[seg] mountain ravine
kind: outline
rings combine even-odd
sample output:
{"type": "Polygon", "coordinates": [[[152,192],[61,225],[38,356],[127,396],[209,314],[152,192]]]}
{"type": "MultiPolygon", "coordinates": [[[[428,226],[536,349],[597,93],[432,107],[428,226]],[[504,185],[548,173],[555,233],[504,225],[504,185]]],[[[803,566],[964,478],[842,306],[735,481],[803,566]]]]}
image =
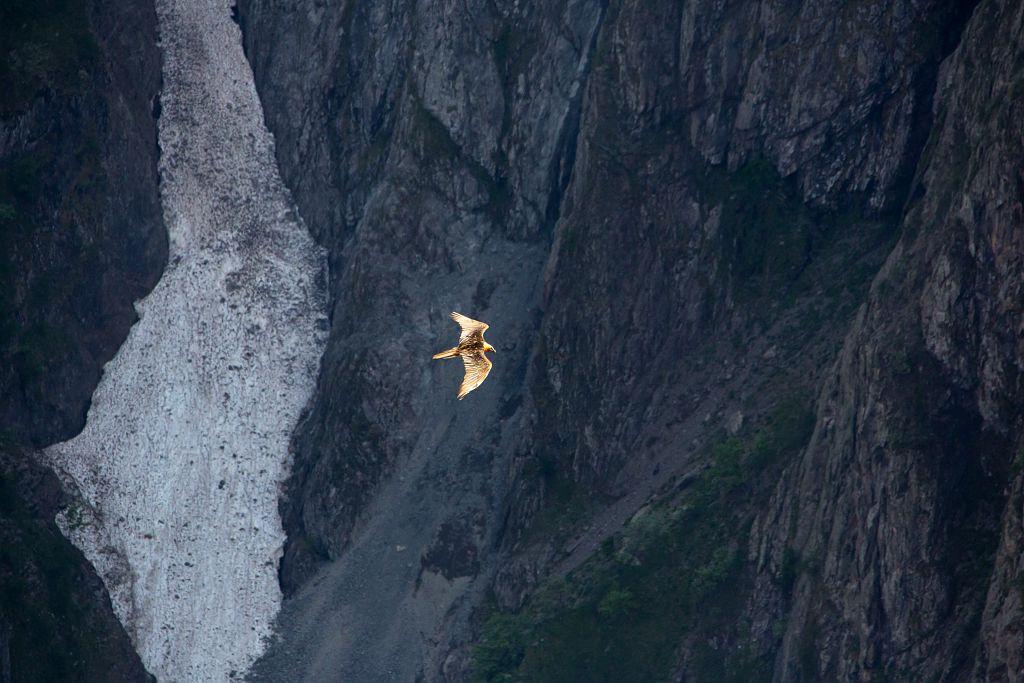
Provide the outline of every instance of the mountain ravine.
{"type": "Polygon", "coordinates": [[[1022,5],[1012,2],[434,2],[374,4],[244,0],[239,5],[245,41],[284,179],[331,262],[331,331],[310,416],[294,434],[295,466],[280,506],[288,539],[280,574],[286,597],[275,642],[254,670],[257,680],[670,680],[1017,680],[1024,676],[1021,636],[1021,207],[1022,5]],[[454,333],[445,314],[453,308],[489,322],[497,353],[491,379],[463,402],[453,400],[458,371],[426,360],[454,333]]]}
{"type": "Polygon", "coordinates": [[[373,3],[270,0],[142,3],[130,10],[85,0],[52,0],[0,10],[0,421],[0,681],[105,680],[404,681],[1024,681],[1024,3],[1012,0],[612,0],[373,3]],[[429,360],[458,337],[451,310],[488,322],[494,369],[481,387],[458,402],[459,363],[429,360]]]}
{"type": "Polygon", "coordinates": [[[161,201],[169,239],[168,263],[157,286],[135,306],[140,318],[106,370],[93,396],[84,429],[74,438],[47,448],[47,459],[79,498],[57,521],[98,570],[111,594],[113,606],[148,670],[163,681],[227,680],[246,670],[261,652],[282,597],[275,571],[284,539],[275,503],[289,463],[289,438],[312,391],[325,335],[323,257],[298,217],[275,169],[272,139],[265,128],[237,24],[232,22],[229,3],[156,0],[163,69],[159,129],[161,201]]]}

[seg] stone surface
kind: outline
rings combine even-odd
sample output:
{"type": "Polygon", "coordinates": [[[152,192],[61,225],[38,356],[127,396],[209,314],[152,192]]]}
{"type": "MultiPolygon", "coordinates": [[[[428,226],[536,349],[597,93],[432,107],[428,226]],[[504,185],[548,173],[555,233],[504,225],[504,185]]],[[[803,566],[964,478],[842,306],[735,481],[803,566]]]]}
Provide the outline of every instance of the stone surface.
{"type": "Polygon", "coordinates": [[[680,679],[695,675],[701,645],[740,648],[778,679],[1019,677],[1019,504],[1018,275],[1020,7],[1002,2],[647,2],[358,4],[247,0],[239,5],[247,47],[284,178],[331,263],[331,333],[310,418],[295,434],[296,462],[281,508],[288,541],[280,574],[287,599],[274,644],[255,672],[267,680],[465,678],[474,665],[468,643],[479,640],[485,597],[507,612],[523,608],[546,578],[581,568],[648,502],[675,506],[705,471],[713,445],[741,410],[745,430],[757,430],[773,407],[797,395],[817,400],[817,429],[801,456],[766,472],[769,494],[738,506],[737,518],[751,524],[738,626],[679,643],[672,669],[680,679]],[[458,370],[426,360],[454,335],[444,315],[453,308],[488,322],[498,352],[489,382],[461,404],[454,401],[458,370]],[[477,549],[474,565],[461,550],[469,538],[477,549]]]}
{"type": "Polygon", "coordinates": [[[761,523],[778,551],[787,542],[802,555],[820,557],[820,571],[798,582],[775,672],[779,677],[793,677],[802,666],[825,678],[898,674],[946,680],[1017,680],[1022,676],[1020,567],[1021,329],[1022,252],[1020,167],[1024,152],[1020,136],[1008,133],[1023,114],[1024,100],[1012,84],[1021,78],[1024,8],[1014,2],[983,2],[977,8],[958,49],[943,66],[936,98],[935,125],[903,218],[903,236],[879,275],[823,391],[817,432],[802,461],[784,478],[774,496],[774,509],[761,523]],[[814,621],[816,656],[800,663],[799,641],[814,621]],[[800,522],[788,531],[770,522],[791,515],[800,522]]]}
{"type": "Polygon", "coordinates": [[[163,59],[162,113],[159,121],[161,195],[170,244],[168,265],[157,287],[136,305],[140,319],[108,366],[92,400],[85,428],[74,438],[47,448],[47,457],[80,499],[60,516],[61,527],[95,565],[110,592],[116,614],[128,630],[145,666],[162,681],[225,680],[244,672],[261,651],[280,602],[276,565],[284,538],[277,509],[278,490],[290,463],[289,438],[312,392],[325,337],[325,264],[281,183],[239,33],[227,2],[201,4],[160,0],[157,9],[163,59]]]}
{"type": "Polygon", "coordinates": [[[107,592],[91,565],[61,533],[54,522],[55,513],[70,502],[53,473],[35,462],[30,454],[17,449],[0,449],[0,569],[0,681],[152,681],[113,612],[107,592]]]}
{"type": "Polygon", "coordinates": [[[85,412],[104,363],[113,355],[135,318],[131,303],[155,284],[166,258],[166,240],[158,198],[156,124],[160,63],[151,3],[38,2],[6,4],[0,11],[0,207],[0,547],[0,681],[151,681],[112,609],[107,591],[86,559],[59,533],[53,514],[69,502],[56,478],[27,446],[40,446],[71,436],[84,424],[85,412]]]}
{"type": "Polygon", "coordinates": [[[72,436],[82,426],[93,388],[136,317],[131,303],[154,286],[166,259],[166,235],[161,218],[156,173],[157,156],[156,125],[160,64],[152,5],[129,9],[88,2],[72,2],[58,8],[49,3],[4,10],[5,64],[1,78],[6,95],[0,109],[0,205],[6,207],[0,220],[0,425],[9,439],[37,446],[72,436]]]}

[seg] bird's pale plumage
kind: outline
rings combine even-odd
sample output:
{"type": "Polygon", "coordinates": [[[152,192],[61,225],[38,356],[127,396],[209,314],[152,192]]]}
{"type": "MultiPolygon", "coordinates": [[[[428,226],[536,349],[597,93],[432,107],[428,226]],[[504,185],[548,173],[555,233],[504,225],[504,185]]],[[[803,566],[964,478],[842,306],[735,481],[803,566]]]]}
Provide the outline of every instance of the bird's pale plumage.
{"type": "Polygon", "coordinates": [[[492,364],[484,353],[495,350],[483,338],[483,334],[488,328],[487,324],[470,318],[456,312],[452,312],[451,317],[461,328],[460,340],[457,346],[434,355],[433,359],[460,357],[463,361],[465,368],[465,375],[458,393],[459,401],[483,383],[491,369],[492,364]]]}
{"type": "Polygon", "coordinates": [[[482,322],[470,318],[456,312],[452,312],[450,316],[460,327],[462,331],[460,338],[460,343],[473,336],[478,336],[481,342],[483,341],[482,336],[483,332],[487,330],[489,326],[482,322]]]}

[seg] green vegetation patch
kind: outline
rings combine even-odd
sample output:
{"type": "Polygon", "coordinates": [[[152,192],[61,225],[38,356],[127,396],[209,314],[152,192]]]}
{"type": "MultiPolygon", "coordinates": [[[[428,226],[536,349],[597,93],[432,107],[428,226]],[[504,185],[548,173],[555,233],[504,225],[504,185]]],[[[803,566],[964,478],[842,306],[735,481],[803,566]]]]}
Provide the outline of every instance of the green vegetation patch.
{"type": "Polygon", "coordinates": [[[710,202],[721,207],[720,227],[723,233],[723,247],[738,279],[748,294],[755,294],[761,286],[797,280],[809,263],[815,248],[817,227],[824,223],[803,202],[795,183],[782,178],[768,159],[758,156],[748,161],[731,174],[721,167],[708,166],[697,179],[700,191],[710,202]]]}
{"type": "MultiPolygon", "coordinates": [[[[67,335],[46,321],[45,316],[58,307],[54,304],[67,294],[68,286],[61,285],[62,280],[53,272],[51,264],[25,269],[24,262],[33,258],[33,245],[37,251],[47,250],[49,242],[60,236],[47,226],[40,216],[44,190],[38,169],[51,152],[43,151],[36,154],[23,156],[0,163],[0,355],[8,352],[13,368],[23,383],[40,379],[52,362],[63,358],[70,346],[67,335]],[[28,322],[16,313],[27,306],[36,314],[28,322]]],[[[84,169],[97,167],[98,163],[94,157],[80,169],[79,178],[92,177],[84,169]]],[[[95,199],[80,205],[82,214],[98,211],[95,199]]]]}
{"type": "Polygon", "coordinates": [[[703,201],[720,209],[721,251],[718,258],[730,269],[737,297],[748,302],[763,298],[789,305],[795,297],[823,284],[828,299],[838,299],[842,289],[863,293],[879,265],[874,258],[864,262],[865,244],[854,250],[846,242],[849,235],[860,233],[867,235],[869,249],[891,242],[895,235],[895,224],[890,218],[868,219],[857,205],[845,207],[811,206],[804,202],[795,177],[782,177],[769,159],[761,155],[752,157],[732,173],[722,166],[712,166],[694,159],[692,180],[703,201]]]}
{"type": "MultiPolygon", "coordinates": [[[[679,645],[689,636],[733,631],[750,579],[743,562],[748,530],[758,500],[763,500],[770,487],[772,466],[799,451],[809,438],[814,420],[806,401],[793,399],[780,404],[760,430],[744,437],[724,438],[710,449],[710,466],[678,505],[659,504],[637,514],[617,537],[607,539],[597,553],[572,574],[546,580],[518,613],[500,611],[492,605],[474,654],[474,676],[478,681],[641,681],[664,680],[677,660],[679,645]]],[[[690,666],[700,680],[755,680],[770,678],[768,666],[741,645],[720,650],[703,644],[691,658],[690,666]]]]}

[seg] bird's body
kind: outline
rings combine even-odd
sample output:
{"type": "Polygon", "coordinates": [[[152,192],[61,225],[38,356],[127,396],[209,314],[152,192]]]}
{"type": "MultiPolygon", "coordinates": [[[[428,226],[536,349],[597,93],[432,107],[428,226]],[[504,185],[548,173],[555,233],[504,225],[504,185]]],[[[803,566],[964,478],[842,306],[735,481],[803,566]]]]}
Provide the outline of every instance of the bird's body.
{"type": "Polygon", "coordinates": [[[465,366],[465,375],[458,394],[459,400],[482,384],[491,369],[492,365],[484,352],[496,350],[483,339],[484,330],[488,329],[488,325],[455,312],[451,312],[451,317],[460,327],[462,331],[458,345],[452,348],[434,355],[432,359],[439,359],[460,357],[463,361],[465,366]]]}

